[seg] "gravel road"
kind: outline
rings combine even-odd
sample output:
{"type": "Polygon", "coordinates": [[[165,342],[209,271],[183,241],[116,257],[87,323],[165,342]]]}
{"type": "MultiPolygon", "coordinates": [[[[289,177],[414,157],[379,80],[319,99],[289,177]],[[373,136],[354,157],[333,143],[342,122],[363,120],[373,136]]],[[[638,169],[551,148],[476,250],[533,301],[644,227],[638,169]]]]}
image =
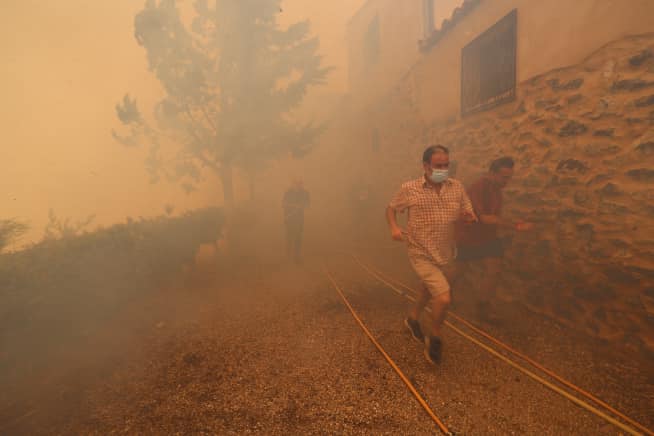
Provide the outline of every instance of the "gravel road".
{"type": "MultiPolygon", "coordinates": [[[[50,413],[39,412],[10,428],[10,434],[308,434],[438,434],[438,429],[352,318],[323,273],[323,258],[310,259],[302,266],[269,262],[234,271],[209,284],[167,291],[157,302],[142,302],[126,313],[130,346],[115,346],[116,358],[77,374],[75,387],[66,390],[68,396],[58,396],[59,408],[50,407],[50,413]]],[[[436,368],[426,361],[419,345],[408,336],[402,323],[407,302],[360,269],[348,256],[334,255],[327,257],[326,264],[368,327],[442,420],[457,435],[618,435],[620,430],[537,383],[450,330],[445,330],[443,362],[436,368]]],[[[560,326],[507,305],[502,311],[508,322],[486,329],[650,427],[654,427],[653,371],[651,363],[636,361],[561,330],[560,326]]],[[[400,259],[375,260],[378,266],[412,285],[413,276],[400,259]]],[[[464,317],[471,309],[463,301],[456,301],[457,309],[464,317]]]]}

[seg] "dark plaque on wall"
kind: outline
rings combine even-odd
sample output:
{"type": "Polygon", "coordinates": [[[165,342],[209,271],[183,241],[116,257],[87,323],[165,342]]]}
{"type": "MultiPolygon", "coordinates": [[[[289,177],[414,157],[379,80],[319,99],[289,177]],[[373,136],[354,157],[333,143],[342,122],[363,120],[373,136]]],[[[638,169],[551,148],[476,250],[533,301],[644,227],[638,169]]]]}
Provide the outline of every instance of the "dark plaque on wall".
{"type": "Polygon", "coordinates": [[[461,112],[463,116],[489,109],[501,104],[515,99],[516,87],[516,49],[517,27],[517,10],[515,9],[468,44],[462,49],[461,68],[461,112]]]}

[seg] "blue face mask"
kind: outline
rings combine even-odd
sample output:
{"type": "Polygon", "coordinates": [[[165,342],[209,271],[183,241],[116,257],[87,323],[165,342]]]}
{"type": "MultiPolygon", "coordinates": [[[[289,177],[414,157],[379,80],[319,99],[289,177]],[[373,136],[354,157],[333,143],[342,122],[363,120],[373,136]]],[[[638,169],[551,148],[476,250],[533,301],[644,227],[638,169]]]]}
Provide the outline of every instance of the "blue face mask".
{"type": "Polygon", "coordinates": [[[438,183],[436,184],[442,183],[448,179],[449,175],[449,170],[447,169],[432,169],[432,173],[430,176],[430,180],[435,183],[438,183]]]}

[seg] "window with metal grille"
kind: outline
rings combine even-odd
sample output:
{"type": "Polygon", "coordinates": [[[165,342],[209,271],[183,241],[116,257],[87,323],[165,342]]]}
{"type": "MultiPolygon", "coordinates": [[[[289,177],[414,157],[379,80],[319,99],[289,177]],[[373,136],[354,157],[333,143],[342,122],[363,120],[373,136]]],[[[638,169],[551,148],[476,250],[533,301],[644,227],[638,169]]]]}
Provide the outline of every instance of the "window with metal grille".
{"type": "Polygon", "coordinates": [[[515,9],[472,41],[462,49],[461,66],[461,112],[463,116],[489,109],[501,104],[515,99],[516,87],[516,50],[517,28],[517,10],[515,9]]]}

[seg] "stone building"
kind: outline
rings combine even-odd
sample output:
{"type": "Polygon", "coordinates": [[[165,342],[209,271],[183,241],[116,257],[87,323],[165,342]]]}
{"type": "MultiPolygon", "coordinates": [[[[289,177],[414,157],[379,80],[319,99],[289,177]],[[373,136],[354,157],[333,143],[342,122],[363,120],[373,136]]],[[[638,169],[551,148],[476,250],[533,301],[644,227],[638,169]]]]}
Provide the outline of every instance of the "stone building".
{"type": "Polygon", "coordinates": [[[349,22],[350,93],[335,125],[348,149],[348,171],[364,174],[374,152],[375,172],[385,174],[379,188],[387,197],[401,182],[419,172],[419,155],[426,144],[437,142],[449,145],[458,164],[458,177],[467,183],[486,170],[489,161],[503,154],[517,159],[516,178],[506,193],[507,215],[524,217],[537,224],[531,236],[517,238],[509,251],[502,298],[526,305],[530,310],[551,316],[572,328],[646,352],[654,352],[654,3],[650,0],[464,0],[369,0],[349,22]]]}

